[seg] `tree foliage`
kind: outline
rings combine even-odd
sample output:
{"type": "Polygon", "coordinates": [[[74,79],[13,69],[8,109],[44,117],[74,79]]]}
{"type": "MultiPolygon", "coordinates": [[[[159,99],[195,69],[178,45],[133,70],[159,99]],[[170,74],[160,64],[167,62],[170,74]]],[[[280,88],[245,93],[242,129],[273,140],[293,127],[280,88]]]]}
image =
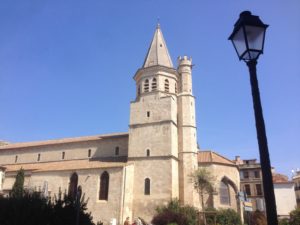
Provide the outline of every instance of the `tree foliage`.
{"type": "Polygon", "coordinates": [[[279,219],[278,224],[281,225],[290,225],[289,220],[290,219],[284,218],[283,219],[279,219]]]}
{"type": "Polygon", "coordinates": [[[215,178],[209,170],[205,168],[200,168],[194,172],[191,176],[194,187],[197,191],[199,194],[200,199],[202,207],[203,211],[205,207],[204,200],[204,195],[209,194],[209,195],[213,193],[214,187],[215,178]]]}
{"type": "Polygon", "coordinates": [[[279,225],[300,225],[300,209],[299,207],[297,208],[296,209],[291,211],[290,214],[290,219],[284,218],[279,220],[279,225]]]}
{"type": "Polygon", "coordinates": [[[165,211],[163,212],[158,214],[152,219],[152,223],[155,225],[163,225],[170,224],[174,223],[178,225],[184,225],[188,224],[187,219],[184,214],[179,213],[170,211],[165,211]]]}
{"type": "Polygon", "coordinates": [[[170,224],[174,223],[178,225],[185,225],[187,224],[192,225],[196,225],[197,223],[197,209],[191,206],[186,205],[182,207],[177,199],[170,201],[167,206],[158,207],[157,210],[158,214],[153,218],[152,223],[155,225],[163,225],[170,224]]]}
{"type": "Polygon", "coordinates": [[[294,210],[290,212],[290,225],[299,225],[300,223],[300,207],[299,207],[294,210]]]}
{"type": "Polygon", "coordinates": [[[15,182],[14,183],[12,190],[10,194],[12,197],[17,198],[21,198],[23,196],[24,192],[24,170],[21,168],[17,173],[15,182]]]}
{"type": "Polygon", "coordinates": [[[51,219],[51,204],[45,199],[40,198],[38,194],[27,195],[29,194],[24,194],[22,197],[18,196],[13,196],[6,198],[0,198],[0,225],[18,225],[20,224],[25,225],[47,225],[51,219]]]}
{"type": "Polygon", "coordinates": [[[44,198],[38,193],[27,193],[25,192],[22,197],[17,197],[11,196],[7,198],[0,198],[0,224],[3,225],[20,225],[18,224],[27,225],[72,225],[76,224],[77,212],[79,212],[79,225],[95,225],[92,221],[92,217],[90,213],[86,212],[87,208],[87,201],[85,201],[84,196],[80,199],[79,210],[80,211],[76,211],[78,206],[75,200],[71,199],[65,194],[63,195],[60,193],[58,197],[52,202],[48,199],[44,198]]]}
{"type": "Polygon", "coordinates": [[[221,209],[217,211],[217,217],[216,215],[217,224],[220,225],[241,225],[241,221],[240,217],[238,213],[232,209],[221,209]]]}

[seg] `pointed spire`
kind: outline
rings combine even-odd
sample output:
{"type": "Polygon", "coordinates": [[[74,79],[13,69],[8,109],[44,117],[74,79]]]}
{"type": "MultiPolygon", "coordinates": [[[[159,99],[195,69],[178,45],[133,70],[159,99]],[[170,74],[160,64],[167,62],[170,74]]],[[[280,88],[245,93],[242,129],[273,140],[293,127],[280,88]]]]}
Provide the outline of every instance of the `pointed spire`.
{"type": "Polygon", "coordinates": [[[161,31],[159,22],[158,21],[157,25],[153,38],[144,62],[143,67],[144,68],[152,66],[159,65],[168,67],[173,68],[173,64],[166,45],[163,35],[161,31]]]}

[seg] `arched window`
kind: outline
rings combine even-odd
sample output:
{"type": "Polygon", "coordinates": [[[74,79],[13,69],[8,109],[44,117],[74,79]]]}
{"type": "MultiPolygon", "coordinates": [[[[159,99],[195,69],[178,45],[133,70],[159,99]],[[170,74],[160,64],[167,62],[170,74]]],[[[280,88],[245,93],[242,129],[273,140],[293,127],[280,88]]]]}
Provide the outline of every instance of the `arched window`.
{"type": "Polygon", "coordinates": [[[177,83],[175,83],[175,93],[177,93],[178,92],[177,87],[177,83]]]}
{"type": "Polygon", "coordinates": [[[15,158],[15,163],[17,163],[18,159],[18,155],[16,155],[15,158]]]}
{"type": "Polygon", "coordinates": [[[74,199],[75,199],[77,192],[78,180],[78,176],[76,172],[75,172],[71,175],[70,180],[68,193],[69,197],[70,197],[74,199]]]}
{"type": "Polygon", "coordinates": [[[220,203],[224,205],[230,205],[230,196],[229,185],[223,181],[221,181],[220,186],[220,203]]]}
{"type": "Polygon", "coordinates": [[[152,81],[152,91],[156,90],[157,88],[157,82],[156,78],[153,78],[152,81]]]}
{"type": "Polygon", "coordinates": [[[146,156],[149,157],[150,155],[150,150],[148,148],[146,151],[146,156]]]}
{"type": "Polygon", "coordinates": [[[62,152],[62,159],[65,159],[65,152],[62,152]]]}
{"type": "Polygon", "coordinates": [[[40,161],[41,154],[39,152],[37,159],[37,161],[40,161]]]}
{"type": "Polygon", "coordinates": [[[149,92],[149,81],[147,78],[144,83],[144,92],[149,92]]]}
{"type": "Polygon", "coordinates": [[[89,149],[88,152],[88,156],[90,159],[91,155],[91,149],[89,149]]]}
{"type": "Polygon", "coordinates": [[[139,84],[138,87],[138,92],[137,90],[138,94],[139,96],[141,92],[141,88],[139,84]]]}
{"type": "Polygon", "coordinates": [[[100,187],[99,196],[99,200],[108,200],[109,183],[109,174],[105,171],[104,171],[101,176],[100,179],[100,187]]]}
{"type": "Polygon", "coordinates": [[[169,92],[169,80],[167,79],[165,79],[165,92],[169,92]]]}
{"type": "Polygon", "coordinates": [[[119,155],[119,148],[118,145],[115,149],[115,155],[119,155]]]}
{"type": "Polygon", "coordinates": [[[145,179],[144,190],[144,194],[146,195],[150,195],[150,179],[148,178],[145,179]]]}

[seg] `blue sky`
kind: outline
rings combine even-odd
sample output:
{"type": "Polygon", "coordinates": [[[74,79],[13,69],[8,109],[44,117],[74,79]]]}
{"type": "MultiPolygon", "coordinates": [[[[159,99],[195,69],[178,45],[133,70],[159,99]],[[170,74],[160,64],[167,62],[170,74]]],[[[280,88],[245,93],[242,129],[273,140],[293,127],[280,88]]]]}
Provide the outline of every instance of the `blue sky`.
{"type": "Polygon", "coordinates": [[[193,1],[166,0],[162,1],[150,0],[107,1],[101,0],[50,0],[30,0],[1,0],[0,8],[0,139],[12,142],[20,142],[128,131],[129,113],[129,104],[135,97],[135,84],[132,78],[137,69],[141,67],[155,29],[158,17],[170,53],[175,66],[177,56],[182,55],[192,56],[195,66],[193,70],[193,89],[196,100],[198,140],[201,149],[211,149],[230,158],[239,155],[243,158],[258,158],[258,150],[248,70],[244,62],[239,62],[233,47],[227,39],[241,11],[249,10],[271,26],[267,30],[264,55],[260,57],[257,69],[272,165],[280,172],[290,175],[290,170],[300,168],[300,54],[300,2],[296,0],[283,1],[279,0],[261,1],[257,0],[193,1]]]}

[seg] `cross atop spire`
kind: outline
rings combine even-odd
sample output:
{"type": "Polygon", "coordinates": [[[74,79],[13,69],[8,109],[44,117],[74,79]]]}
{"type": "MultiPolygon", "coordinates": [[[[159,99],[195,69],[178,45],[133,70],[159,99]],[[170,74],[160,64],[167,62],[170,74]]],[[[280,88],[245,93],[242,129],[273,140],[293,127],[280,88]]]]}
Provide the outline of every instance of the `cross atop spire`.
{"type": "Polygon", "coordinates": [[[166,45],[163,35],[161,31],[159,22],[158,21],[154,35],[143,65],[143,68],[159,65],[168,67],[173,68],[173,64],[166,45]]]}

